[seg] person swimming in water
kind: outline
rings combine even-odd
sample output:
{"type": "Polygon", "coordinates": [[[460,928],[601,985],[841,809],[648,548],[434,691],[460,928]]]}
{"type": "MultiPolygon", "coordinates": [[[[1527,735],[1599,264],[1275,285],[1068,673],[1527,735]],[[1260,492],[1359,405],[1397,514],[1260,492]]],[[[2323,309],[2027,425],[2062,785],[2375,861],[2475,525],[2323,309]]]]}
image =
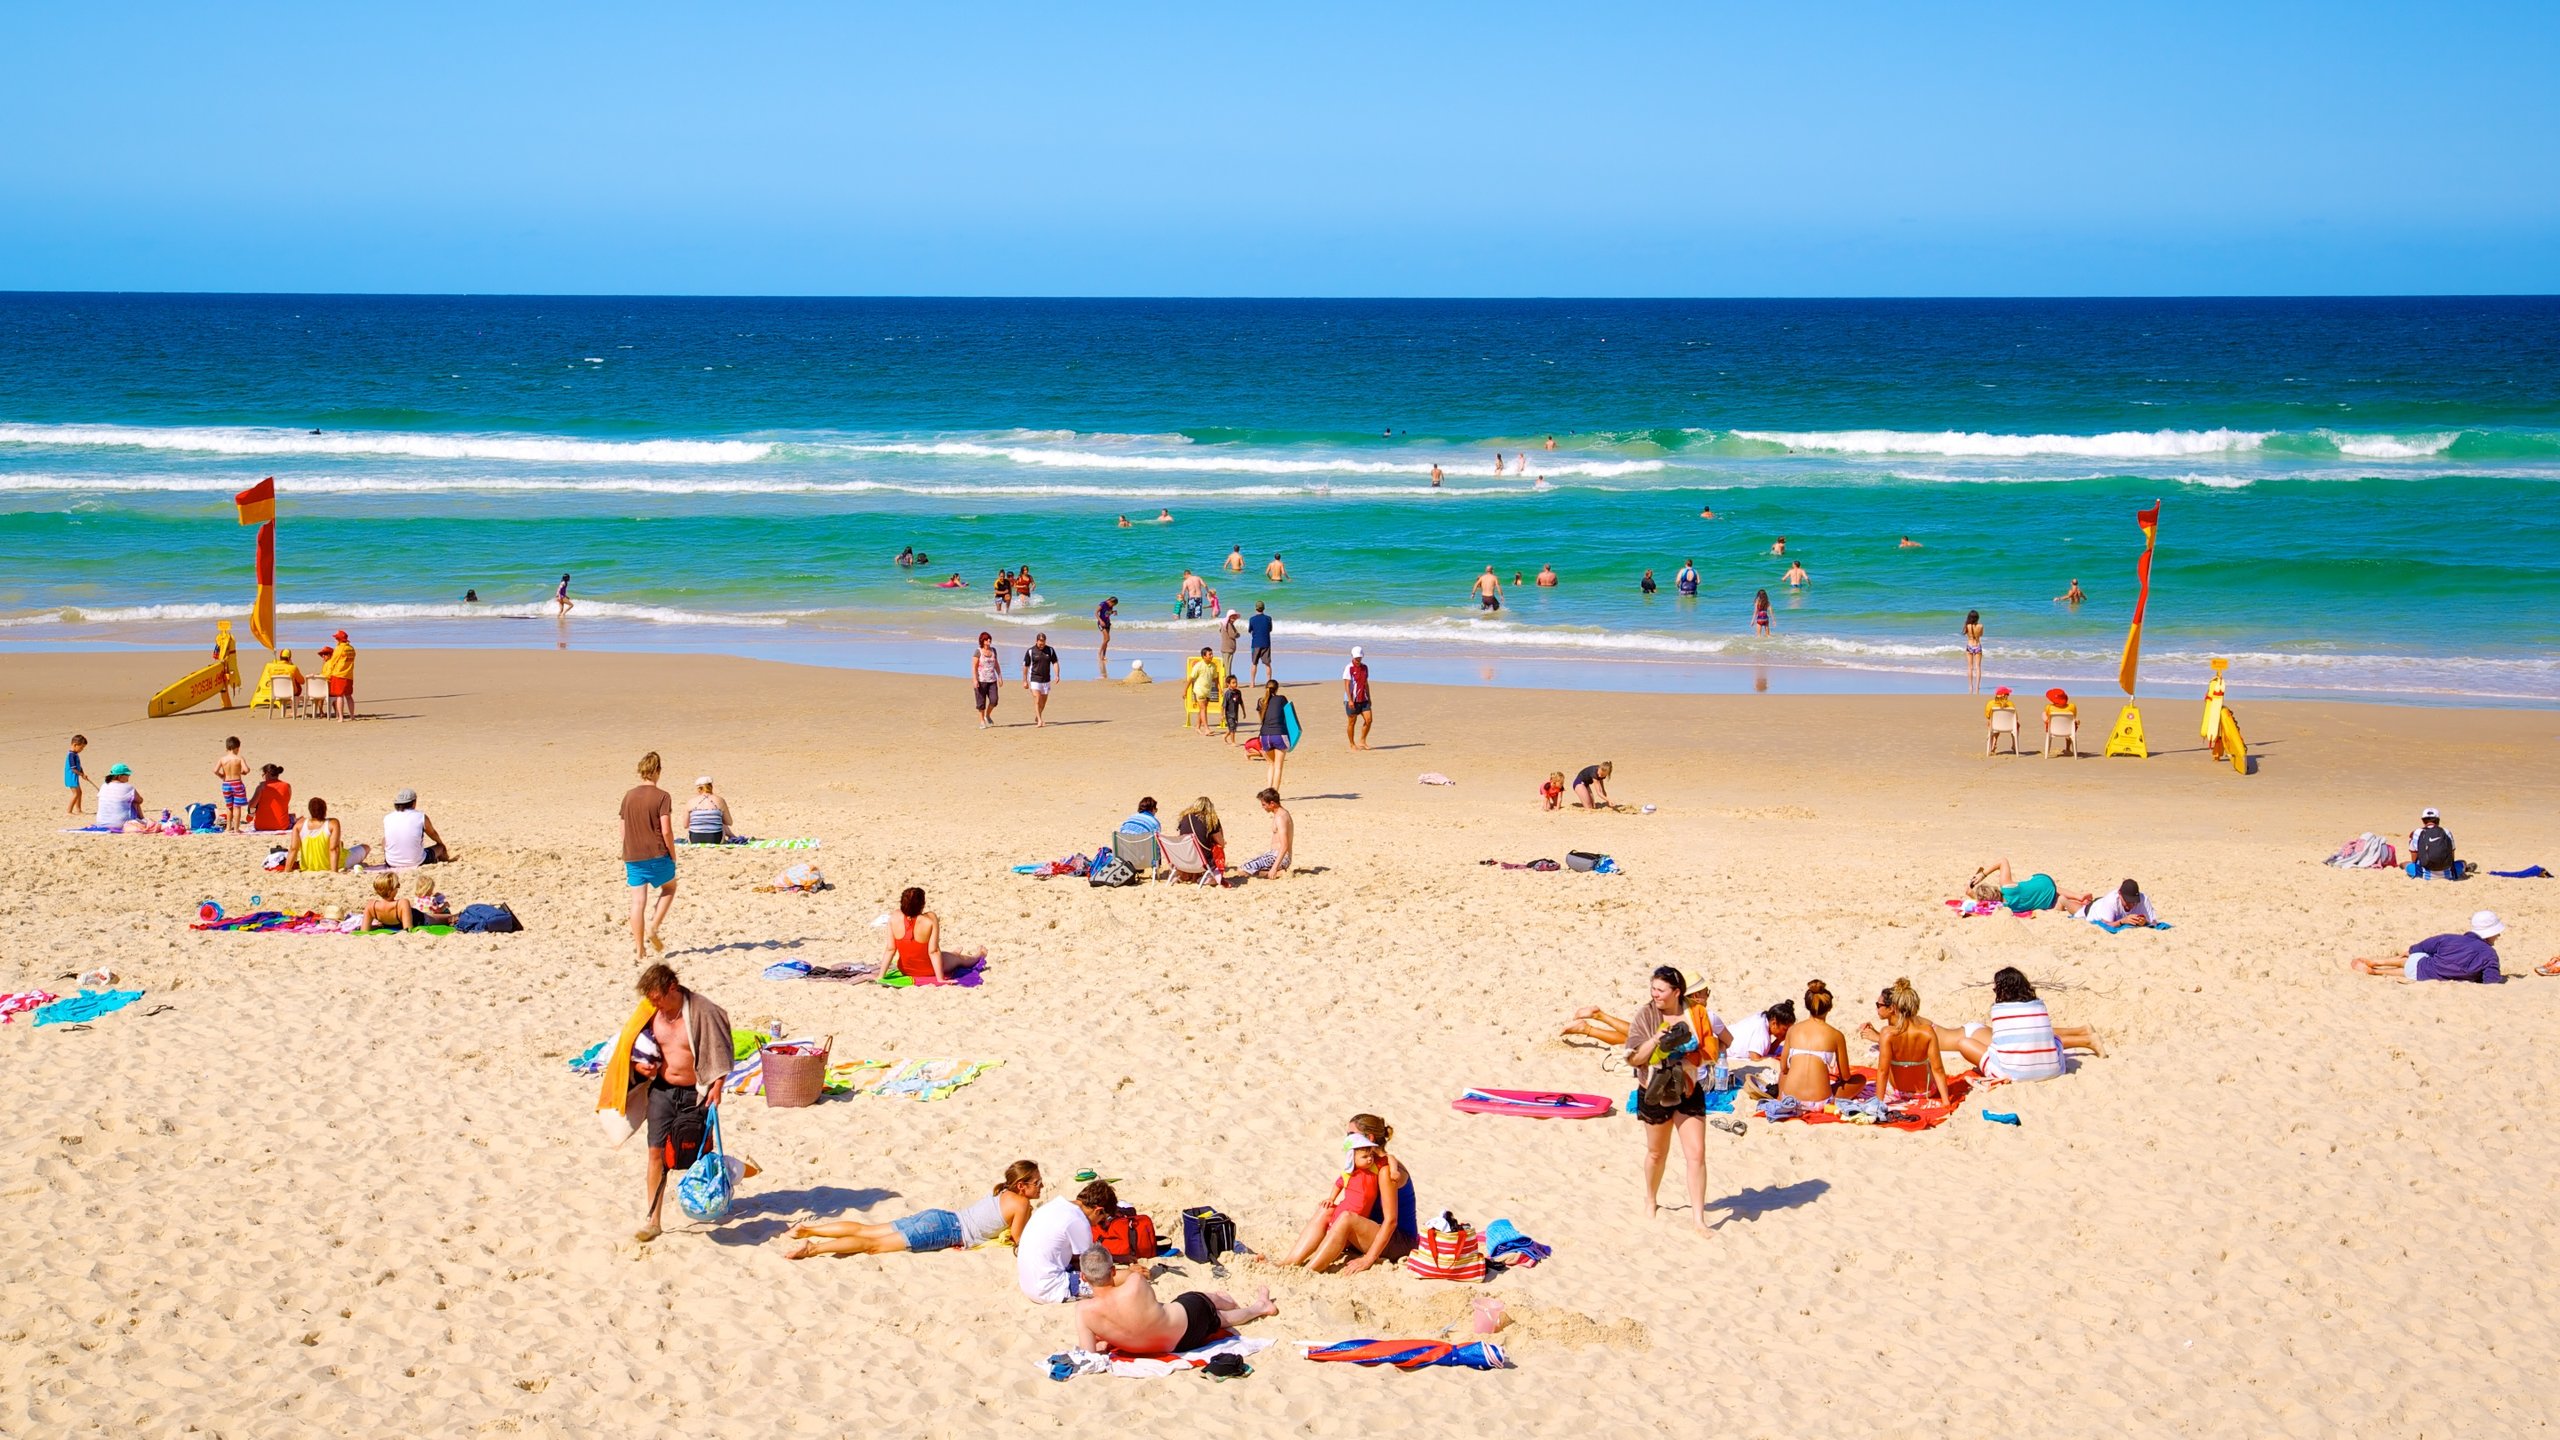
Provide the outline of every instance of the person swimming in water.
{"type": "Polygon", "coordinates": [[[2070,582],[2067,593],[2056,598],[2056,603],[2064,603],[2076,606],[2088,598],[2075,577],[2070,582]]]}

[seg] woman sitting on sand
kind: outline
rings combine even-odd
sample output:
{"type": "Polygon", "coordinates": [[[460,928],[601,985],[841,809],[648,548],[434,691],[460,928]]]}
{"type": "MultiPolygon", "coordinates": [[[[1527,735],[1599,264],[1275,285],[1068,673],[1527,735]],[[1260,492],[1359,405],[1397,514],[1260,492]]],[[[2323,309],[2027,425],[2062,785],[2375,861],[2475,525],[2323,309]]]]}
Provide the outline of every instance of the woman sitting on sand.
{"type": "Polygon", "coordinates": [[[889,959],[892,971],[918,981],[941,982],[952,974],[984,961],[987,953],[983,947],[972,956],[943,951],[938,915],[925,910],[925,892],[914,886],[903,891],[899,901],[899,918],[892,921],[889,945],[889,959]]]}
{"type": "Polygon", "coordinates": [[[1176,833],[1197,841],[1207,862],[1206,883],[1222,884],[1226,860],[1226,840],[1221,822],[1210,798],[1202,795],[1177,818],[1176,833]]]}
{"type": "Polygon", "coordinates": [[[1944,1104],[1951,1101],[1942,1064],[1937,1028],[1919,1015],[1920,999],[1907,978],[1899,978],[1879,995],[1876,1007],[1882,1030],[1871,1024],[1861,1025],[1860,1036],[1878,1045],[1876,1096],[1891,1104],[1933,1098],[1944,1104]]]}
{"type": "Polygon", "coordinates": [[[1295,1245],[1272,1263],[1320,1272],[1349,1254],[1341,1274],[1356,1274],[1383,1260],[1400,1259],[1418,1243],[1413,1182],[1407,1169],[1386,1151],[1393,1129],[1373,1114],[1353,1115],[1343,1142],[1349,1159],[1330,1196],[1312,1216],[1295,1245]]]}
{"type": "Polygon", "coordinates": [[[1846,1037],[1826,1020],[1835,1000],[1825,983],[1817,978],[1809,983],[1803,996],[1807,1018],[1790,1028],[1783,1050],[1778,1095],[1816,1106],[1842,1093],[1854,1094],[1864,1084],[1851,1074],[1846,1037]]]}
{"type": "Polygon", "coordinates": [[[2014,967],[2003,967],[1993,977],[1994,1000],[1988,1025],[1967,1024],[1962,1031],[1936,1027],[1940,1048],[1959,1052],[1986,1077],[2014,1081],[2053,1079],[2064,1073],[2064,1050],[2081,1049],[2103,1056],[2093,1031],[2085,1027],[2057,1027],[2026,976],[2014,967]]]}
{"type": "Polygon", "coordinates": [[[410,906],[399,897],[397,876],[383,873],[372,884],[373,898],[365,902],[360,928],[367,930],[382,929],[408,930],[412,924],[410,906]]]}
{"type": "Polygon", "coordinates": [[[263,833],[281,833],[292,829],[292,787],[283,778],[283,766],[272,763],[261,765],[261,781],[250,795],[249,806],[252,831],[263,833]]]}
{"type": "Polygon", "coordinates": [[[2072,913],[2085,909],[2094,897],[2089,894],[2062,894],[2053,878],[2041,872],[2033,873],[2022,881],[2015,879],[2010,862],[2003,858],[1976,869],[1965,890],[1972,900],[2003,906],[2014,912],[2024,913],[2060,907],[2072,913]]]}
{"type": "Polygon", "coordinates": [[[343,869],[344,855],[340,823],[328,817],[328,805],[324,798],[313,796],[307,802],[308,818],[296,824],[292,832],[287,868],[291,870],[333,872],[343,869]]]}
{"type": "Polygon", "coordinates": [[[957,1211],[930,1207],[885,1224],[851,1221],[805,1223],[793,1226],[787,1236],[805,1242],[786,1253],[786,1258],[794,1260],[824,1255],[879,1254],[972,1248],[995,1238],[1014,1246],[1045,1185],[1037,1163],[1021,1159],[1009,1166],[989,1195],[957,1211]]]}
{"type": "Polygon", "coordinates": [[[714,845],[726,843],[734,824],[732,813],[725,800],[716,793],[712,776],[705,775],[697,778],[695,795],[689,803],[687,815],[687,843],[698,845],[714,845]]]}

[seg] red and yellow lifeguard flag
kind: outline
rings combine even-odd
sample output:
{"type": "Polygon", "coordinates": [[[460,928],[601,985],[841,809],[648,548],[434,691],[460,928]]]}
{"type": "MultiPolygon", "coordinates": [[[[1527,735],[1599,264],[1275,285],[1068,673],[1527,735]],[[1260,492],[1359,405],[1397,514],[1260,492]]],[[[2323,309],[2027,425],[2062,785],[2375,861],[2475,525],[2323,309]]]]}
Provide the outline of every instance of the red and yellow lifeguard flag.
{"type": "Polygon", "coordinates": [[[253,637],[272,652],[276,647],[274,633],[274,541],[275,485],[271,476],[234,496],[241,525],[260,525],[256,541],[255,563],[256,599],[249,622],[253,637]]]}
{"type": "Polygon", "coordinates": [[[2145,547],[2137,563],[2138,588],[2137,598],[2122,655],[2119,676],[2120,687],[2129,696],[2134,694],[2141,638],[2160,514],[2160,502],[2155,500],[2153,507],[2137,513],[2136,519],[2145,536],[2145,547]]]}

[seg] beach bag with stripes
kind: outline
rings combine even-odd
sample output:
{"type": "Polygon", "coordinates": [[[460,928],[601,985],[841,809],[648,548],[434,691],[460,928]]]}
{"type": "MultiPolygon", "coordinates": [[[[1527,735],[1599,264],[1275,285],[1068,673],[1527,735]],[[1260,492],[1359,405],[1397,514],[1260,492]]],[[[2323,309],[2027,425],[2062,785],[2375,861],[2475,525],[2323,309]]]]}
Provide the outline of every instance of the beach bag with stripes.
{"type": "Polygon", "coordinates": [[[1486,1262],[1480,1234],[1472,1228],[1461,1224],[1454,1230],[1433,1227],[1422,1234],[1416,1247],[1402,1262],[1407,1272],[1421,1278],[1480,1283],[1486,1276],[1486,1262]]]}

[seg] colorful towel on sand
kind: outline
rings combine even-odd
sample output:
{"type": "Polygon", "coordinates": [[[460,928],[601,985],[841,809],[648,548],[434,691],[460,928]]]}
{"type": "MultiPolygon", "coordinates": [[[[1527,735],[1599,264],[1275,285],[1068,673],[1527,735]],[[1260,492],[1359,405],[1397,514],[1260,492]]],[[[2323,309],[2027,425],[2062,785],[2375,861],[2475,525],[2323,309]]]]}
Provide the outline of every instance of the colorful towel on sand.
{"type": "Polygon", "coordinates": [[[2005,913],[2020,918],[2032,918],[2036,912],[2032,910],[2013,910],[1996,902],[1966,899],[1948,899],[1945,904],[1954,909],[1960,917],[1986,916],[2005,913]]]}
{"type": "Polygon", "coordinates": [[[1432,1340],[1390,1340],[1354,1339],[1326,1345],[1308,1345],[1306,1355],[1311,1361],[1342,1361],[1369,1367],[1388,1364],[1400,1370],[1442,1366],[1487,1370],[1512,1368],[1500,1347],[1489,1340],[1457,1345],[1432,1340]]]}
{"type": "Polygon", "coordinates": [[[167,836],[175,838],[192,838],[225,835],[231,833],[219,830],[194,831],[183,828],[160,828],[156,826],[141,831],[128,831],[118,826],[92,825],[79,827],[63,827],[62,833],[149,836],[167,836]]]}
{"type": "Polygon", "coordinates": [[[450,924],[416,926],[406,931],[391,927],[369,930],[362,928],[360,916],[331,922],[313,911],[296,914],[269,910],[226,918],[218,921],[192,923],[192,930],[299,935],[416,934],[450,935],[456,932],[450,924]]]}
{"type": "Polygon", "coordinates": [[[912,1098],[920,1102],[942,1099],[972,1082],[986,1071],[1000,1065],[1002,1061],[975,1062],[953,1059],[931,1059],[912,1062],[891,1078],[881,1082],[866,1093],[881,1098],[912,1098]]]}
{"type": "Polygon", "coordinates": [[[89,1021],[120,1010],[140,999],[146,992],[140,988],[135,990],[85,991],[78,996],[57,1000],[36,1010],[34,1022],[36,1026],[89,1021]]]}
{"type": "Polygon", "coordinates": [[[1553,1256],[1552,1247],[1536,1241],[1519,1231],[1508,1218],[1494,1220],[1486,1227],[1482,1237],[1488,1261],[1500,1263],[1513,1268],[1530,1268],[1553,1256]]]}
{"type": "Polygon", "coordinates": [[[983,984],[985,960],[971,962],[941,979],[912,977],[902,972],[891,972],[883,976],[880,983],[887,988],[905,988],[947,986],[975,988],[983,984]]]}
{"type": "Polygon", "coordinates": [[[1054,1379],[1064,1380],[1078,1375],[1108,1374],[1130,1378],[1152,1378],[1185,1373],[1205,1367],[1210,1359],[1222,1355],[1251,1356],[1276,1343],[1267,1339],[1247,1339],[1230,1330],[1191,1350],[1143,1356],[1109,1349],[1100,1352],[1071,1350],[1047,1357],[1042,1368],[1054,1379]]]}
{"type": "Polygon", "coordinates": [[[2167,922],[2155,922],[2148,927],[2116,924],[2090,919],[2089,923],[2111,934],[2120,933],[2129,929],[2134,930],[2147,929],[2164,931],[2173,927],[2167,922]]]}
{"type": "Polygon", "coordinates": [[[753,849],[821,849],[821,840],[817,838],[759,839],[732,836],[721,842],[695,842],[681,839],[677,844],[699,848],[731,847],[753,849]]]}
{"type": "Polygon", "coordinates": [[[893,1068],[895,1062],[856,1060],[830,1063],[823,1084],[823,1093],[829,1095],[847,1094],[866,1087],[893,1068]]]}
{"type": "Polygon", "coordinates": [[[1871,1066],[1853,1067],[1851,1074],[1870,1083],[1861,1098],[1810,1105],[1783,1098],[1761,1103],[1761,1118],[1773,1122],[1794,1119],[1814,1124],[1851,1123],[1911,1132],[1934,1128],[1953,1117],[1981,1076],[1970,1069],[1948,1078],[1949,1101],[1943,1104],[1934,1099],[1893,1102],[1889,1107],[1874,1098],[1874,1072],[1871,1066]]]}
{"type": "Polygon", "coordinates": [[[761,977],[768,981],[809,980],[849,981],[868,979],[876,974],[879,967],[870,963],[839,966],[813,965],[809,961],[784,961],[767,967],[761,977]]]}
{"type": "Polygon", "coordinates": [[[12,1023],[18,1014],[37,1009],[58,999],[55,993],[39,990],[0,995],[0,1024],[12,1023]]]}

